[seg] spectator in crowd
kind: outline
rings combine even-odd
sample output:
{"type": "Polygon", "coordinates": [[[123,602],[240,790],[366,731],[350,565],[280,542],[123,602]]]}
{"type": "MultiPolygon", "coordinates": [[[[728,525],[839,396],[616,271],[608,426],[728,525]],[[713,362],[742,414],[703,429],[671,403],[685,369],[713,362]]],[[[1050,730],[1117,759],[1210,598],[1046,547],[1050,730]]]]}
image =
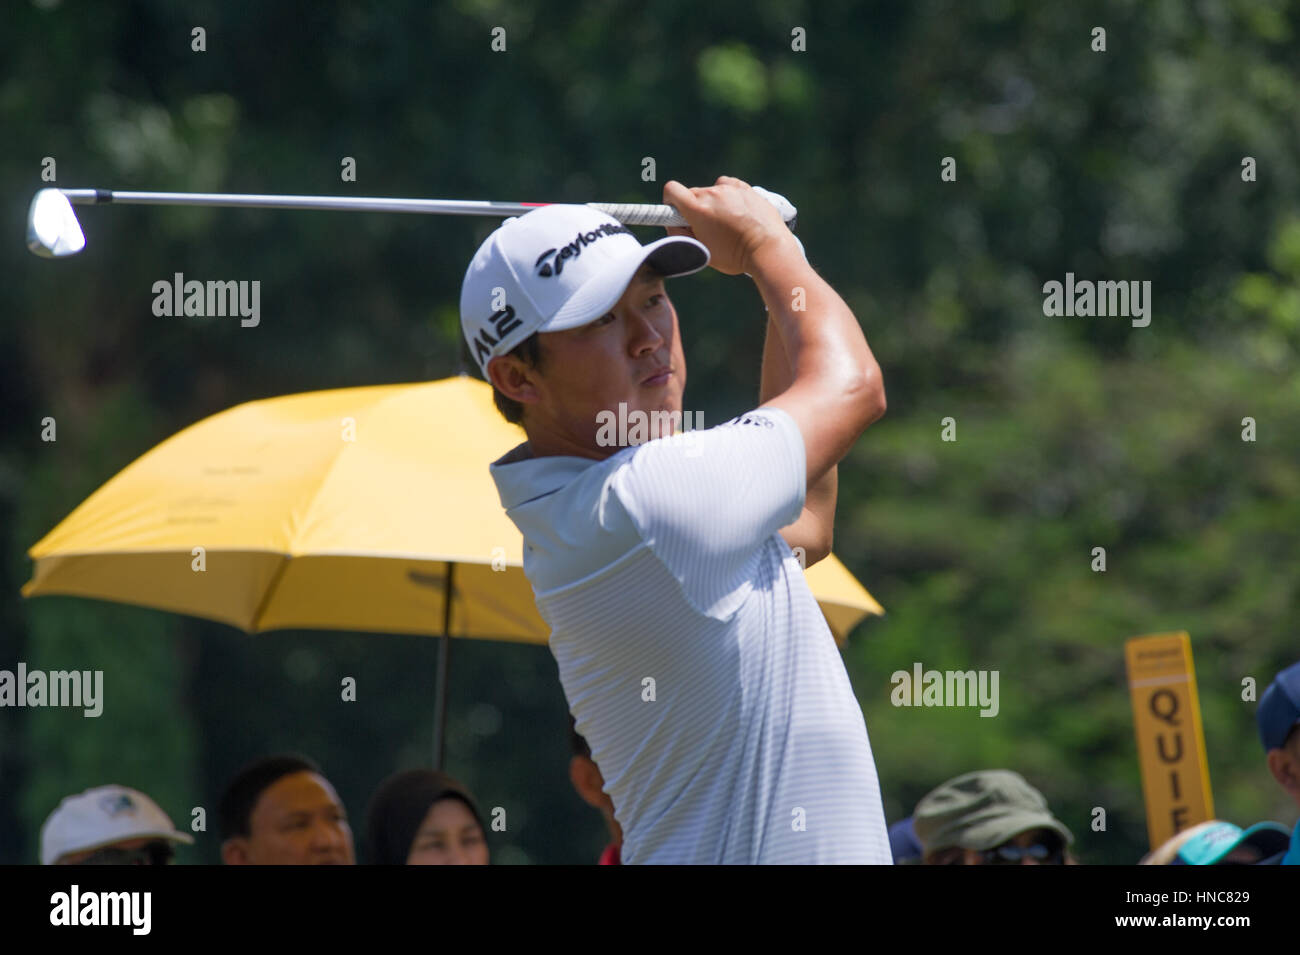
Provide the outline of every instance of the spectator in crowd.
{"type": "Polygon", "coordinates": [[[889,836],[891,852],[894,864],[921,864],[923,852],[921,844],[916,835],[913,817],[910,816],[895,823],[889,827],[889,836]]]}
{"type": "Polygon", "coordinates": [[[368,811],[367,832],[373,864],[381,865],[488,865],[490,861],[485,827],[474,799],[463,785],[445,773],[426,769],[417,769],[397,773],[383,782],[373,797],[368,811]]]}
{"type": "Polygon", "coordinates": [[[1209,820],[1179,832],[1141,860],[1141,865],[1256,865],[1277,864],[1287,849],[1290,841],[1288,829],[1272,822],[1263,822],[1244,830],[1240,827],[1222,820],[1209,820]]]}
{"type": "Polygon", "coordinates": [[[119,785],[104,785],[63,799],[55,810],[48,816],[41,829],[41,863],[45,865],[166,865],[172,861],[174,843],[193,844],[193,837],[177,830],[168,816],[154,801],[140,791],[119,785]]]}
{"type": "Polygon", "coordinates": [[[592,758],[590,749],[585,739],[577,732],[572,715],[570,718],[570,736],[572,751],[569,769],[571,783],[581,798],[591,806],[600,811],[610,835],[611,840],[601,854],[598,865],[621,865],[622,828],[615,817],[612,799],[605,791],[603,777],[597,765],[592,758]]]}
{"type": "MultiPolygon", "coordinates": [[[[1296,805],[1300,808],[1300,661],[1279,672],[1261,697],[1257,711],[1257,723],[1269,770],[1279,784],[1296,805]]],[[[1281,863],[1285,865],[1300,865],[1300,822],[1298,822],[1290,838],[1290,846],[1281,863]]]]}
{"type": "Polygon", "coordinates": [[[1069,829],[1052,815],[1042,794],[1017,773],[1005,770],[988,770],[969,773],[947,781],[921,799],[913,814],[914,827],[923,849],[923,863],[929,865],[1074,864],[1067,847],[1074,841],[1069,829]]]}
{"type": "Polygon", "coordinates": [[[344,807],[335,790],[314,762],[299,755],[275,755],[258,759],[241,770],[231,782],[219,803],[223,863],[230,865],[355,865],[353,837],[344,807]]]}

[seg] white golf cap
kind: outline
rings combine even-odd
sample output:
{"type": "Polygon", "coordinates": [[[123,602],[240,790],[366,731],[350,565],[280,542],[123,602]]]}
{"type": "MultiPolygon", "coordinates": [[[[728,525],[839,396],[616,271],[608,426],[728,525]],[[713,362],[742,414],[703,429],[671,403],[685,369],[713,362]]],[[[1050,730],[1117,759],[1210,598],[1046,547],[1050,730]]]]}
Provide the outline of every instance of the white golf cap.
{"type": "Polygon", "coordinates": [[[605,213],[584,205],[550,204],[506,221],[483,242],[472,259],[463,281],[460,306],[462,331],[485,379],[489,360],[510,351],[535,332],[553,332],[579,327],[604,315],[613,308],[642,263],[649,261],[666,276],[686,275],[704,268],[710,259],[706,246],[691,237],[669,236],[642,246],[627,227],[605,213]]]}
{"type": "Polygon", "coordinates": [[[41,864],[50,865],[64,855],[100,848],[121,841],[147,837],[154,837],[187,844],[194,843],[191,836],[176,830],[167,814],[147,796],[136,790],[118,785],[104,785],[65,798],[46,820],[41,829],[41,864]]]}

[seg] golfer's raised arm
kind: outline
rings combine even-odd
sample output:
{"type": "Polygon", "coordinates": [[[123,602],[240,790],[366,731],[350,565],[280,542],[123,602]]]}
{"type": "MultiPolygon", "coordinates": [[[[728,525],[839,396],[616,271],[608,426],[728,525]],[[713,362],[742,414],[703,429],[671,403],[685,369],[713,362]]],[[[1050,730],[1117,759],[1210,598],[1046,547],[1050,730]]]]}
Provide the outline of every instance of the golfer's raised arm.
{"type": "Polygon", "coordinates": [[[794,375],[789,387],[763,405],[781,409],[795,419],[805,442],[808,487],[816,483],[845,456],[859,435],[885,412],[886,402],[881,373],[856,318],[841,298],[808,264],[774,206],[739,180],[721,176],[715,186],[690,190],[675,181],[665,184],[664,196],[690,223],[693,234],[711,250],[711,266],[727,274],[749,273],[754,280],[780,335],[794,375]]]}

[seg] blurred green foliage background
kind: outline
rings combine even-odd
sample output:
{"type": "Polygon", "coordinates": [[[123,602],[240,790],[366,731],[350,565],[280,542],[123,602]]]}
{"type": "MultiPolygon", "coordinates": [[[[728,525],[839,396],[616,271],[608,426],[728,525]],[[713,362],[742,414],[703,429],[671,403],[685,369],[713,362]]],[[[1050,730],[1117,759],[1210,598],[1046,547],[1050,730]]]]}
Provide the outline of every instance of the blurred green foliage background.
{"type": "MultiPolygon", "coordinates": [[[[246,759],[284,748],[312,754],[341,791],[360,839],[365,802],[384,775],[431,759],[436,641],[376,634],[293,632],[250,637],[209,622],[70,598],[20,599],[27,548],[119,469],[177,430],[241,401],[300,391],[447,377],[462,366],[456,302],[466,262],[494,222],[453,218],[127,207],[83,211],[87,251],[61,263],[35,259],[19,239],[47,155],[62,187],[585,201],[657,201],[667,178],[699,186],[731,173],[791,197],[810,259],[853,307],[884,370],[890,409],[841,466],[836,551],[890,612],[857,628],[844,657],[867,719],[891,822],[943,779],[978,767],[1013,767],[1045,792],[1085,863],[1134,863],[1147,846],[1122,651],[1127,636],[1184,628],[1192,634],[1218,815],[1241,824],[1296,815],[1265,769],[1242,679],[1265,683],[1297,656],[1300,554],[1300,197],[1297,5],[1266,0],[1117,0],[1069,6],[1014,0],[659,2],[576,0],[563,6],[501,0],[275,3],[14,1],[0,13],[0,208],[4,217],[0,453],[0,667],[104,669],[105,715],[50,709],[0,710],[0,862],[35,861],[39,825],[63,795],[112,780],[146,790],[183,826],[195,805],[208,808],[210,828],[178,861],[216,862],[215,803],[225,781],[246,759]],[[154,317],[151,284],[174,274],[262,281],[262,323],[154,317]],[[893,708],[889,675],[917,661],[930,669],[998,668],[1002,712],[893,708]],[[1149,328],[1118,318],[1044,318],[1042,284],[1080,278],[1152,281],[1154,310],[1149,328]],[[341,677],[358,678],[358,702],[339,702],[341,677]],[[342,157],[356,157],[357,182],[340,182],[342,157]],[[57,419],[57,443],[40,441],[42,417],[57,419]],[[952,416],[959,440],[940,441],[941,419],[952,416]],[[1089,569],[1096,546],[1107,548],[1106,573],[1089,569]],[[940,181],[944,156],[956,159],[957,181],[940,181]],[[1107,831],[1088,828],[1096,806],[1107,809],[1107,831]],[[193,27],[206,29],[207,52],[191,50],[193,27]],[[1256,419],[1257,441],[1242,441],[1242,418],[1256,419]],[[1242,158],[1256,160],[1257,182],[1242,181],[1242,158]],[[643,158],[654,157],[658,181],[642,181],[643,158]],[[506,28],[507,51],[491,51],[496,26],[506,28]],[[1096,26],[1106,28],[1106,52],[1091,49],[1096,26]]],[[[594,862],[605,839],[602,821],[569,788],[566,707],[546,648],[459,641],[454,648],[448,763],[487,807],[507,807],[509,831],[491,836],[495,862],[594,862]]],[[[755,404],[764,320],[760,299],[747,280],[709,273],[672,283],[690,369],[686,405],[716,424],[755,404]]]]}

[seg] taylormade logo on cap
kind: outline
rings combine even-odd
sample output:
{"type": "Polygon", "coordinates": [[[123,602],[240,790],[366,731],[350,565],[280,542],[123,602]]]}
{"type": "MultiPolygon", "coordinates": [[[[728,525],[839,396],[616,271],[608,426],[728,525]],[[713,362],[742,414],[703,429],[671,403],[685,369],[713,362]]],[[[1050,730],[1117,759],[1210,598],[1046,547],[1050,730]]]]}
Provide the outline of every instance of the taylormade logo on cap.
{"type": "Polygon", "coordinates": [[[688,274],[708,265],[708,249],[689,237],[668,237],[642,246],[629,229],[610,216],[588,206],[554,204],[506,221],[483,242],[469,264],[462,287],[460,307],[463,334],[485,379],[490,359],[509,352],[535,332],[555,332],[583,326],[611,310],[643,262],[650,261],[666,276],[688,274]]]}
{"type": "Polygon", "coordinates": [[[579,255],[583,247],[605,236],[622,233],[631,234],[629,229],[622,225],[611,225],[607,223],[594,230],[584,233],[580,232],[573,241],[561,249],[551,248],[542,253],[535,264],[538,276],[545,277],[558,276],[564,268],[564,261],[572,256],[579,255]]]}

